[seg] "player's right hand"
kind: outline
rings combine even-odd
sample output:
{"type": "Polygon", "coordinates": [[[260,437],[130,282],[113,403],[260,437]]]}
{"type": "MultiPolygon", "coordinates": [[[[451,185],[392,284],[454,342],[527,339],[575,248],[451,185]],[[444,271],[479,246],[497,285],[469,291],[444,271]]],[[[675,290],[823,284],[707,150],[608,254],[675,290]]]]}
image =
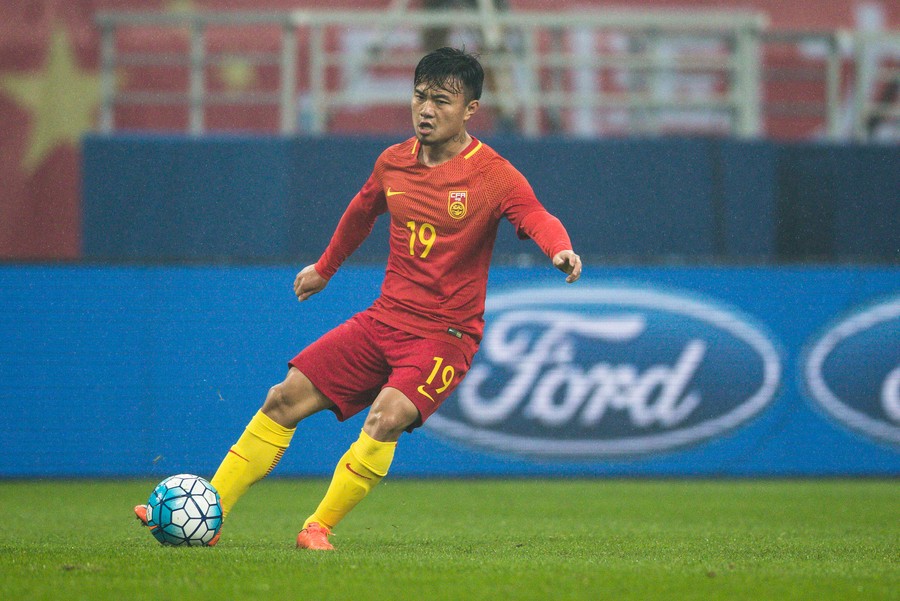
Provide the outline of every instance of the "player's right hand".
{"type": "Polygon", "coordinates": [[[300,302],[307,300],[308,298],[324,289],[329,281],[319,275],[313,265],[308,265],[299,272],[295,278],[294,283],[294,292],[300,302]]]}

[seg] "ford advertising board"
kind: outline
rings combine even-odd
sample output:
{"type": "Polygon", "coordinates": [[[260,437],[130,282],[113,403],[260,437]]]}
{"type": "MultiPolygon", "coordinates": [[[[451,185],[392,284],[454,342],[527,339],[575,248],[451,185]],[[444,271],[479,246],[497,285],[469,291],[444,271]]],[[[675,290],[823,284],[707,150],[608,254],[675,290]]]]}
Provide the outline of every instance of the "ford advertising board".
{"type": "Polygon", "coordinates": [[[884,442],[900,445],[900,296],[876,304],[858,309],[825,331],[812,345],[807,355],[804,367],[805,384],[810,395],[829,415],[847,427],[884,442]]]}
{"type": "Polygon", "coordinates": [[[486,307],[486,331],[477,361],[455,394],[427,424],[435,432],[468,445],[512,453],[560,458],[603,457],[654,453],[704,441],[740,426],[762,411],[778,392],[782,369],[780,356],[771,338],[747,316],[720,303],[685,293],[626,287],[583,287],[562,289],[522,288],[490,297],[486,307]]]}
{"type": "MultiPolygon", "coordinates": [[[[543,265],[534,267],[491,268],[483,342],[464,381],[423,427],[402,438],[391,472],[394,477],[837,477],[900,475],[900,269],[871,267],[591,267],[576,285],[564,285],[559,273],[543,265]]],[[[0,477],[166,475],[185,467],[212,474],[268,388],[284,376],[284,361],[374,300],[384,275],[384,266],[345,266],[314,301],[298,304],[290,286],[296,270],[282,266],[151,267],[43,266],[0,266],[0,358],[1,435],[8,451],[0,456],[0,477]],[[161,437],[153,417],[180,412],[204,426],[161,437]],[[66,298],[33,293],[49,287],[66,290],[66,298]]],[[[327,477],[364,422],[364,413],[341,425],[326,411],[301,424],[302,448],[284,454],[277,475],[327,477]]]]}

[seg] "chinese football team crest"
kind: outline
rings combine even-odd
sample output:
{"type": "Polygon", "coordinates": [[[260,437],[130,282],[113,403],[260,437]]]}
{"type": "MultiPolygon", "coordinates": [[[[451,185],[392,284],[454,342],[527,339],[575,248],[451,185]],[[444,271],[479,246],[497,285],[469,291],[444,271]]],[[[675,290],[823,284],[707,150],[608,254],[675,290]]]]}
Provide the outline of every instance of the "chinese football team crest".
{"type": "Polygon", "coordinates": [[[451,191],[449,194],[448,207],[448,211],[451,217],[455,219],[461,219],[467,215],[467,191],[451,191]]]}

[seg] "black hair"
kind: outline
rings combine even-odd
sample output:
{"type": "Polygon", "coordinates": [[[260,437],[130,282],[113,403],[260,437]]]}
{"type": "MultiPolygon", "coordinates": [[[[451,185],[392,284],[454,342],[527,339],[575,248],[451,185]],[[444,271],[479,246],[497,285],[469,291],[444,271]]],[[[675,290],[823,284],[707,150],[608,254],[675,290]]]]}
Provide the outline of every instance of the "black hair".
{"type": "Polygon", "coordinates": [[[462,92],[467,100],[480,99],[482,92],[484,72],[477,56],[455,48],[443,47],[427,54],[419,62],[415,70],[414,79],[414,87],[424,83],[429,88],[442,88],[455,93],[462,92]],[[462,90],[458,89],[461,84],[462,90]]]}

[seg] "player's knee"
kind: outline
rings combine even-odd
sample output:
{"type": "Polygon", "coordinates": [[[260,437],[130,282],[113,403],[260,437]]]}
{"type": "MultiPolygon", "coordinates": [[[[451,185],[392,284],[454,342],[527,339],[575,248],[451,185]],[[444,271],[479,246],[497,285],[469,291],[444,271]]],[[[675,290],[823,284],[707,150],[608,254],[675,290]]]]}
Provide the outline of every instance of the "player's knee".
{"type": "Polygon", "coordinates": [[[285,392],[285,386],[283,382],[273,386],[269,389],[265,400],[264,409],[279,410],[283,410],[291,406],[290,398],[285,392]]]}
{"type": "Polygon", "coordinates": [[[392,437],[393,434],[399,434],[409,426],[411,421],[403,418],[403,416],[388,412],[382,412],[376,414],[373,418],[370,423],[375,433],[384,437],[392,437]]]}
{"type": "MultiPolygon", "coordinates": [[[[268,413],[270,412],[286,414],[292,413],[296,407],[300,404],[303,398],[303,384],[294,373],[289,373],[285,380],[271,387],[268,391],[263,409],[268,413]]],[[[300,378],[304,377],[298,372],[300,378]]]]}
{"type": "Polygon", "coordinates": [[[395,440],[404,431],[419,419],[419,413],[415,406],[406,398],[389,401],[383,401],[375,403],[369,413],[364,427],[368,434],[378,440],[395,440]]]}
{"type": "Polygon", "coordinates": [[[289,392],[289,388],[282,382],[270,388],[262,408],[263,413],[281,425],[287,427],[295,427],[304,416],[299,415],[297,399],[292,396],[289,392]]]}
{"type": "Polygon", "coordinates": [[[307,417],[332,405],[330,401],[316,389],[306,376],[294,368],[292,368],[283,382],[277,384],[269,389],[262,409],[264,413],[282,425],[292,427],[307,417]]]}

